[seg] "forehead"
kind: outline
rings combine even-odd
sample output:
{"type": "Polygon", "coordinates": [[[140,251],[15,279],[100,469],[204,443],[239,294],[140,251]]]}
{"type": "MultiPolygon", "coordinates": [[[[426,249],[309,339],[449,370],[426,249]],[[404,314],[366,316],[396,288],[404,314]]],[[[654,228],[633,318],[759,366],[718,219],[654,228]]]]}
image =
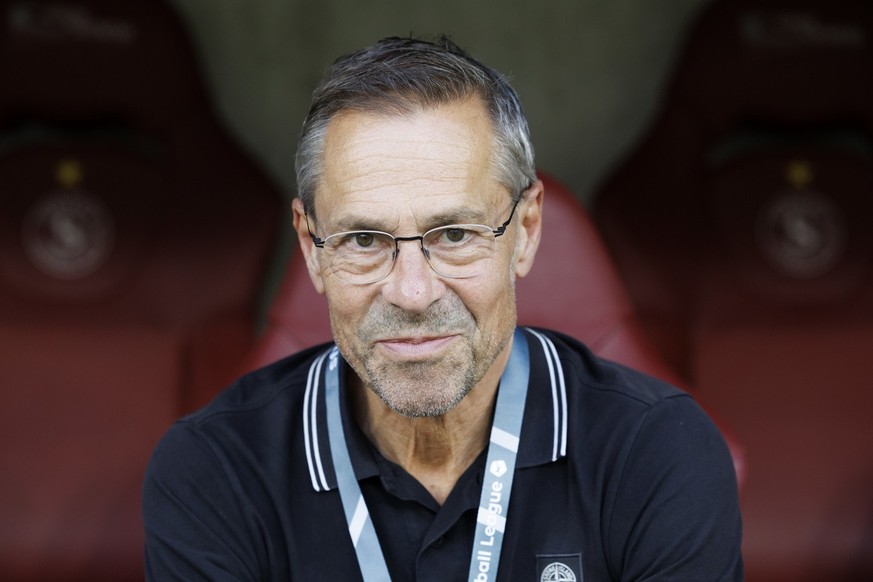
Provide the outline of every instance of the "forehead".
{"type": "Polygon", "coordinates": [[[423,223],[431,216],[455,212],[486,216],[495,207],[506,204],[508,193],[496,180],[493,170],[493,132],[491,122],[481,102],[473,99],[400,115],[382,115],[357,111],[343,112],[329,123],[325,137],[324,172],[316,194],[316,210],[319,220],[338,225],[350,216],[358,221],[367,218],[387,224],[394,221],[399,227],[407,222],[423,223]]]}

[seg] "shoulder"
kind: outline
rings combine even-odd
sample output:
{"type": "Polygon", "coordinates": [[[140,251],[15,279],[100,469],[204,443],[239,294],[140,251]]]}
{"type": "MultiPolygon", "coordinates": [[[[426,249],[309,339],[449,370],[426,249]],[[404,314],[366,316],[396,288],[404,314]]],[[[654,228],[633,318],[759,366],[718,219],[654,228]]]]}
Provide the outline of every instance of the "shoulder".
{"type": "MultiPolygon", "coordinates": [[[[611,568],[625,579],[639,579],[652,572],[682,571],[687,579],[733,579],[742,568],[739,550],[741,525],[736,484],[731,455],[717,427],[689,394],[661,380],[596,356],[580,342],[559,333],[534,329],[530,337],[545,342],[559,364],[566,381],[569,434],[567,470],[599,493],[601,526],[605,556],[611,568]]],[[[530,341],[533,363],[538,348],[530,341]]]]}
{"type": "Polygon", "coordinates": [[[545,364],[535,362],[540,357],[535,351],[551,351],[556,373],[561,373],[566,387],[571,456],[575,444],[576,454],[592,455],[617,469],[629,460],[643,458],[644,462],[635,469],[648,465],[662,466],[678,458],[710,462],[732,471],[733,466],[728,449],[719,430],[690,394],[664,381],[595,355],[585,345],[566,335],[546,330],[531,329],[529,338],[532,354],[532,374],[549,374],[536,368],[545,364]],[[546,343],[546,349],[536,345],[541,342],[546,343]]]}
{"type": "Polygon", "coordinates": [[[689,397],[686,392],[659,379],[598,356],[580,341],[559,332],[537,328],[527,328],[532,354],[533,365],[537,366],[539,351],[546,354],[546,366],[560,365],[560,371],[564,376],[568,386],[571,390],[592,392],[606,399],[612,399],[645,408],[667,399],[689,397]]]}
{"type": "Polygon", "coordinates": [[[322,358],[332,344],[321,344],[307,349],[245,374],[239,378],[204,407],[182,418],[179,422],[201,428],[251,417],[256,418],[260,415],[270,415],[273,408],[281,408],[284,415],[289,413],[288,406],[303,398],[308,385],[315,381],[316,370],[322,358]]]}
{"type": "Polygon", "coordinates": [[[295,468],[306,466],[300,444],[303,400],[315,376],[314,368],[329,346],[323,345],[294,355],[243,376],[203,408],[179,420],[167,431],[154,450],[148,465],[142,489],[142,507],[146,541],[146,564],[152,578],[207,579],[250,579],[253,572],[269,571],[277,576],[287,561],[278,554],[267,554],[258,540],[270,539],[271,547],[282,547],[278,541],[283,531],[282,514],[275,508],[287,499],[300,497],[301,492],[310,491],[308,474],[295,468]]]}
{"type": "Polygon", "coordinates": [[[315,382],[315,370],[322,354],[327,353],[330,343],[308,349],[246,374],[233,383],[202,408],[176,421],[161,438],[150,460],[150,473],[155,474],[169,474],[183,467],[190,471],[195,465],[204,470],[212,470],[236,466],[238,460],[263,447],[267,450],[275,450],[275,443],[290,443],[290,433],[297,430],[302,417],[303,401],[306,396],[308,386],[315,382]]]}

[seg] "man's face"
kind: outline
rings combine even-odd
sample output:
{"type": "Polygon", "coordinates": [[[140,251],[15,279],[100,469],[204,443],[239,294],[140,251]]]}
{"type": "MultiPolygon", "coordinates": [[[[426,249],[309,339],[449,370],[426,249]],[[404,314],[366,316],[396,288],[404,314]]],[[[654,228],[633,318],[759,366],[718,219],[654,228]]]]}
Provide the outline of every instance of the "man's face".
{"type": "MultiPolygon", "coordinates": [[[[384,280],[365,285],[350,284],[332,272],[323,250],[312,247],[299,201],[295,201],[295,223],[315,287],[327,296],[334,337],[342,353],[365,386],[377,393],[391,409],[410,417],[442,415],[451,409],[482,380],[496,383],[505,364],[516,320],[514,284],[516,274],[523,276],[530,267],[539,237],[541,186],[538,182],[521,203],[505,235],[496,239],[494,257],[484,260],[475,276],[461,279],[444,278],[430,268],[417,241],[401,241],[393,270],[384,280]]],[[[347,230],[379,230],[399,237],[420,235],[429,229],[455,223],[475,223],[495,227],[510,217],[512,194],[495,179],[492,170],[492,132],[488,117],[480,101],[468,100],[404,116],[380,116],[359,112],[345,112],[331,122],[326,133],[324,175],[316,194],[314,232],[321,237],[347,230]]]]}

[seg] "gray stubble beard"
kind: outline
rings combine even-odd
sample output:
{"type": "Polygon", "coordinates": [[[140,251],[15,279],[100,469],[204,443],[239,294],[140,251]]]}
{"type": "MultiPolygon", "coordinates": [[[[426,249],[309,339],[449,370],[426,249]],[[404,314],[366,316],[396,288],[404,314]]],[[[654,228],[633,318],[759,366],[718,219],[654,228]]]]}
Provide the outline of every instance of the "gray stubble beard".
{"type": "Polygon", "coordinates": [[[450,299],[444,300],[424,314],[411,315],[389,305],[384,305],[369,313],[357,331],[359,345],[368,346],[365,353],[357,353],[347,341],[337,335],[337,342],[344,356],[367,388],[373,391],[392,410],[406,417],[417,418],[440,416],[455,408],[482,378],[508,342],[509,337],[493,345],[493,341],[486,343],[484,353],[477,353],[476,349],[478,330],[473,317],[456,295],[449,295],[450,299]],[[394,362],[381,360],[375,352],[377,348],[371,340],[376,337],[401,337],[418,334],[425,335],[440,335],[447,333],[462,333],[461,344],[456,346],[442,359],[435,361],[394,362]]]}

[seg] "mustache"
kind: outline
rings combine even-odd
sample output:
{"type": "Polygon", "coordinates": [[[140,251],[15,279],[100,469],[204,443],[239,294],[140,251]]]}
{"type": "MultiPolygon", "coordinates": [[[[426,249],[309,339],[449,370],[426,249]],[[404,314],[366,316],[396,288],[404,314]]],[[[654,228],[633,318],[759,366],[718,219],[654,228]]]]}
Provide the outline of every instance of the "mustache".
{"type": "Polygon", "coordinates": [[[411,313],[388,303],[375,303],[361,324],[357,334],[362,340],[369,341],[395,337],[439,335],[470,331],[475,328],[475,320],[457,296],[450,295],[431,305],[424,313],[411,313]]]}

